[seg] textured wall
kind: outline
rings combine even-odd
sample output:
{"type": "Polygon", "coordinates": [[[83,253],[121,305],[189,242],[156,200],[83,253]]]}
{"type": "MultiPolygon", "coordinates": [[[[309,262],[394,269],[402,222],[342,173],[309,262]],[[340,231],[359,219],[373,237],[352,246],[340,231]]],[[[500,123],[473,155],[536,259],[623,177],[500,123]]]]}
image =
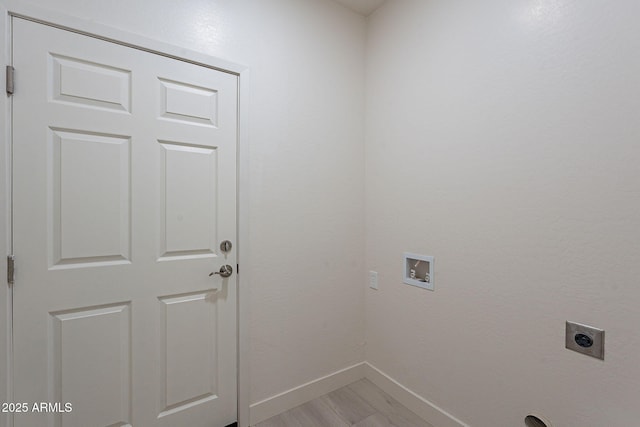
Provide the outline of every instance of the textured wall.
{"type": "Polygon", "coordinates": [[[400,382],[475,427],[521,427],[528,410],[544,414],[558,427],[623,427],[638,425],[640,374],[637,351],[640,346],[640,289],[636,274],[640,261],[640,88],[640,3],[634,0],[603,2],[595,0],[490,0],[486,1],[390,0],[369,19],[367,46],[366,184],[367,268],[379,271],[380,291],[367,290],[367,360],[400,382]],[[606,360],[602,362],[564,349],[564,321],[570,319],[606,329],[606,360]],[[401,255],[404,250],[435,256],[435,293],[401,284],[401,255]]]}
{"type": "Polygon", "coordinates": [[[364,268],[363,179],[364,19],[334,2],[287,0],[195,0],[183,1],[161,0],[115,0],[106,2],[79,0],[30,0],[34,4],[246,65],[251,69],[250,96],[250,186],[250,191],[251,313],[251,400],[255,402],[363,360],[364,318],[364,295],[361,285],[364,268]]]}
{"type": "Polygon", "coordinates": [[[475,427],[515,427],[532,410],[546,415],[556,426],[623,427],[638,424],[635,416],[640,387],[640,366],[633,352],[640,344],[640,291],[633,274],[640,260],[640,144],[640,57],[639,3],[628,0],[607,4],[594,0],[490,0],[486,1],[390,0],[370,18],[366,70],[366,245],[363,227],[363,129],[364,20],[331,2],[287,0],[131,1],[29,0],[35,4],[240,63],[251,67],[251,276],[251,395],[254,402],[363,360],[362,271],[372,269],[379,271],[380,291],[366,291],[367,360],[402,383],[475,427]],[[605,363],[563,349],[564,322],[567,318],[607,329],[605,363]],[[401,252],[410,251],[436,256],[435,293],[401,284],[401,252]]]}

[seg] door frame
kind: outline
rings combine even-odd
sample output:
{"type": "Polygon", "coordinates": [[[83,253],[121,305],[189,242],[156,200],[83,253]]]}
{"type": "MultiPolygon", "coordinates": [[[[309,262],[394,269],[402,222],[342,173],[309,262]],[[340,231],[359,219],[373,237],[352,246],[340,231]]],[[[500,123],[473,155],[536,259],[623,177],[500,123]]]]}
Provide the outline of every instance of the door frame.
{"type": "MultiPolygon", "coordinates": [[[[3,77],[5,66],[12,64],[12,32],[11,21],[14,16],[82,34],[139,50],[229,73],[238,76],[237,203],[237,236],[238,264],[242,264],[242,274],[238,273],[237,346],[238,426],[249,427],[249,348],[249,303],[250,289],[249,264],[249,141],[248,137],[249,89],[250,72],[248,67],[198,52],[64,14],[48,9],[26,4],[19,0],[0,0],[0,57],[5,59],[0,76],[0,82],[4,82],[3,77]]],[[[13,253],[11,206],[12,167],[11,160],[11,98],[3,93],[0,100],[0,243],[5,250],[0,261],[0,347],[7,350],[0,350],[0,402],[12,402],[12,324],[12,292],[6,283],[7,271],[6,255],[13,253]]],[[[9,427],[10,416],[0,412],[0,427],[9,427]]],[[[19,70],[16,70],[16,90],[19,91],[19,70]]]]}

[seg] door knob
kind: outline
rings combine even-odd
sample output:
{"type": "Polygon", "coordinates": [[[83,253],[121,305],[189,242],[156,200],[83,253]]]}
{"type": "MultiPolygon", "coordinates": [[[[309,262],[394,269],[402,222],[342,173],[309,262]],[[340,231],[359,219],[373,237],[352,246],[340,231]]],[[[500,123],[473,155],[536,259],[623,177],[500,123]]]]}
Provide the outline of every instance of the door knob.
{"type": "Polygon", "coordinates": [[[231,276],[233,272],[233,268],[229,265],[223,265],[218,272],[213,272],[209,274],[209,276],[218,275],[219,275],[224,278],[230,277],[231,276]]]}

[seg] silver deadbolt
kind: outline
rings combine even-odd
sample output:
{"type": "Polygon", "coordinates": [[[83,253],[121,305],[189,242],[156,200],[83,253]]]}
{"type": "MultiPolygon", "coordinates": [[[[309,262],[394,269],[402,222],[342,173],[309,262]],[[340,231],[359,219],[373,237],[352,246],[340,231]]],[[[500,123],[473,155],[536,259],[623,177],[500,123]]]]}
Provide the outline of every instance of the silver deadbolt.
{"type": "Polygon", "coordinates": [[[227,240],[225,240],[221,242],[220,247],[221,251],[227,253],[225,252],[229,252],[232,248],[232,244],[231,241],[227,240]]]}
{"type": "Polygon", "coordinates": [[[233,272],[233,268],[229,265],[223,265],[218,272],[213,272],[209,274],[209,276],[218,275],[219,275],[224,278],[230,277],[231,276],[233,272]]]}

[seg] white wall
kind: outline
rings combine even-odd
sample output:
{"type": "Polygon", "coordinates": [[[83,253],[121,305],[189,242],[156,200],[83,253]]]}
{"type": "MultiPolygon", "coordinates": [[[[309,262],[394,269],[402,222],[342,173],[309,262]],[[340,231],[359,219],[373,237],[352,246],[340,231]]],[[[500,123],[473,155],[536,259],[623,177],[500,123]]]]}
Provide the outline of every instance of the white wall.
{"type": "Polygon", "coordinates": [[[558,427],[623,427],[638,425],[640,322],[640,291],[637,274],[640,258],[640,45],[640,1],[603,2],[596,0],[391,0],[370,17],[367,44],[366,160],[367,268],[379,271],[380,291],[367,290],[367,360],[409,388],[475,427],[524,427],[523,417],[531,410],[545,415],[558,427]],[[570,319],[606,329],[606,358],[604,362],[564,349],[564,321],[570,319]],[[435,293],[401,284],[401,252],[412,251],[435,256],[435,293]]]}
{"type": "Polygon", "coordinates": [[[233,0],[146,0],[142,1],[30,0],[34,4],[245,65],[251,69],[250,96],[250,189],[250,206],[251,300],[250,304],[251,364],[251,401],[255,402],[361,361],[364,356],[364,292],[354,283],[362,283],[364,237],[363,210],[363,114],[364,18],[332,2],[321,0],[233,0]]]}
{"type": "Polygon", "coordinates": [[[640,261],[640,144],[640,56],[640,29],[633,20],[640,12],[636,1],[558,0],[391,0],[369,19],[365,98],[364,19],[327,0],[235,0],[145,1],[28,0],[34,4],[247,65],[251,68],[250,142],[251,312],[251,401],[256,402],[363,360],[364,311],[367,323],[367,360],[406,386],[475,427],[518,427],[529,410],[545,414],[556,426],[613,427],[635,425],[640,383],[640,367],[633,351],[640,346],[640,291],[633,274],[640,261]],[[571,319],[607,329],[606,362],[601,362],[564,349],[564,321],[571,319]],[[410,251],[436,256],[435,293],[401,284],[401,252],[410,251]],[[364,270],[378,270],[381,290],[362,293],[364,270]]]}

